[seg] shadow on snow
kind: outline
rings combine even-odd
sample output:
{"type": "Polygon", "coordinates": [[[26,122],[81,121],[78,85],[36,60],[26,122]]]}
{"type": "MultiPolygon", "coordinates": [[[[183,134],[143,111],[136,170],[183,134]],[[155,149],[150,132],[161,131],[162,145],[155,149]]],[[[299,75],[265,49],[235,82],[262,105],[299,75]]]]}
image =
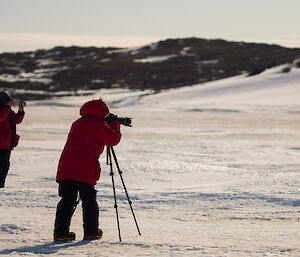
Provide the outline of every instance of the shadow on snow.
{"type": "Polygon", "coordinates": [[[91,242],[89,241],[83,241],[85,240],[74,243],[70,242],[54,242],[43,244],[32,246],[28,246],[11,249],[7,249],[0,251],[0,255],[4,254],[19,253],[25,253],[27,252],[37,254],[52,254],[57,252],[62,249],[65,249],[73,247],[85,245],[91,242]]]}

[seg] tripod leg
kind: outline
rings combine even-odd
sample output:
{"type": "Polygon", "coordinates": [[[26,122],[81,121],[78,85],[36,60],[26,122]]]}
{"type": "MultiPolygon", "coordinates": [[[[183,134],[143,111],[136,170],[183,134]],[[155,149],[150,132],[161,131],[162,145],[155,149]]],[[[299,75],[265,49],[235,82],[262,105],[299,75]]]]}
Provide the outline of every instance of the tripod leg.
{"type": "Polygon", "coordinates": [[[121,243],[121,236],[119,220],[118,209],[116,195],[114,179],[114,174],[112,166],[112,162],[111,157],[110,148],[107,147],[107,157],[108,165],[110,165],[110,170],[111,170],[110,174],[112,179],[113,192],[114,196],[114,207],[116,211],[117,223],[118,228],[119,240],[121,243]]]}
{"type": "Polygon", "coordinates": [[[132,206],[132,202],[129,197],[125,184],[124,180],[122,176],[122,172],[123,173],[120,169],[117,161],[116,155],[114,151],[113,147],[110,148],[113,155],[113,157],[117,167],[119,175],[120,175],[121,180],[125,193],[126,194],[129,205],[134,219],[138,232],[139,235],[141,235],[141,233],[135,216],[132,206]]]}

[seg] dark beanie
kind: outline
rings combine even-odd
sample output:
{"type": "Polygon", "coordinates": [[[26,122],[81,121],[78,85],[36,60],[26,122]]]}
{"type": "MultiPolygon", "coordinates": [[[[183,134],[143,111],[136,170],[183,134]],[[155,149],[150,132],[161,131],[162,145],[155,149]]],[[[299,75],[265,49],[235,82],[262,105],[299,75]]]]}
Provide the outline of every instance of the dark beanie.
{"type": "Polygon", "coordinates": [[[8,103],[11,99],[8,94],[4,92],[0,92],[0,103],[8,103]]]}

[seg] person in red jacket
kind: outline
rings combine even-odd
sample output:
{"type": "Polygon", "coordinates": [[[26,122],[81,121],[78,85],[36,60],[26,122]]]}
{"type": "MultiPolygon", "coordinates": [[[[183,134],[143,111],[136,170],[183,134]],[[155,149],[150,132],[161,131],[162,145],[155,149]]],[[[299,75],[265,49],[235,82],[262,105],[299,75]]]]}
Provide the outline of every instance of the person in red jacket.
{"type": "Polygon", "coordinates": [[[79,196],[82,202],[83,214],[84,239],[89,240],[97,239],[101,238],[103,233],[98,224],[99,210],[96,198],[96,191],[94,187],[100,176],[100,167],[98,159],[105,146],[111,147],[117,145],[121,139],[120,124],[118,121],[107,122],[105,118],[110,114],[108,107],[102,99],[89,101],[81,107],[80,112],[81,117],[73,123],[64,148],[59,161],[56,179],[59,184],[59,195],[61,199],[57,206],[54,233],[54,241],[64,241],[75,240],[75,233],[69,231],[71,219],[77,204],[77,196],[79,191],[79,196]]]}
{"type": "Polygon", "coordinates": [[[25,114],[24,107],[20,102],[19,106],[19,110],[16,114],[11,108],[13,105],[13,101],[6,92],[0,92],[0,188],[4,188],[6,179],[10,165],[10,160],[11,150],[18,145],[19,137],[16,133],[16,124],[21,123],[23,119],[25,114]]]}

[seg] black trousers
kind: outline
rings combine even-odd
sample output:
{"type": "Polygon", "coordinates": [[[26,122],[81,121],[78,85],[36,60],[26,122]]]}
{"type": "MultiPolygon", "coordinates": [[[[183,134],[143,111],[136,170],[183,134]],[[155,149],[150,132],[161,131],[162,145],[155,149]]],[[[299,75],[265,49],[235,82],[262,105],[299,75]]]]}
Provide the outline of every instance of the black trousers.
{"type": "Polygon", "coordinates": [[[11,150],[7,149],[0,149],[0,188],[4,188],[5,182],[5,180],[7,176],[10,165],[10,160],[11,150]]]}
{"type": "Polygon", "coordinates": [[[97,192],[94,188],[94,186],[89,184],[75,181],[63,180],[59,182],[59,195],[61,199],[57,206],[57,208],[54,233],[61,234],[65,234],[69,233],[71,219],[75,210],[77,203],[78,192],[82,202],[83,216],[83,226],[85,235],[96,234],[98,231],[99,221],[98,223],[99,215],[99,208],[96,199],[96,192],[97,192]]]}

